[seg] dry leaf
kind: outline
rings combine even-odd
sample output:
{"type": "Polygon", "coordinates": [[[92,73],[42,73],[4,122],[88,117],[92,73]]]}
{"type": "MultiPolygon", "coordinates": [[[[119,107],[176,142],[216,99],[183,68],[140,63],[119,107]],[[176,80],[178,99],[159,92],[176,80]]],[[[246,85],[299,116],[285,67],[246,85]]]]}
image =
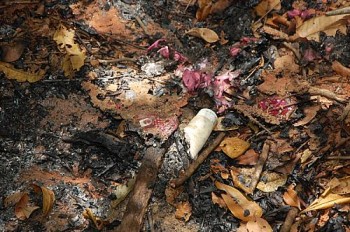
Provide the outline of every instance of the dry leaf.
{"type": "Polygon", "coordinates": [[[243,165],[255,165],[257,163],[259,156],[259,154],[253,149],[248,149],[243,155],[239,156],[236,160],[238,164],[243,165]]]}
{"type": "Polygon", "coordinates": [[[236,187],[242,190],[247,193],[251,193],[252,192],[251,185],[253,177],[254,171],[255,173],[255,168],[232,168],[230,172],[235,188],[236,187]]]}
{"type": "Polygon", "coordinates": [[[344,66],[339,62],[337,61],[333,61],[332,66],[333,71],[334,71],[338,74],[344,77],[350,77],[350,68],[348,68],[344,66]]]}
{"type": "Polygon", "coordinates": [[[226,155],[233,159],[240,156],[241,155],[249,148],[250,144],[247,142],[238,138],[239,137],[226,137],[221,143],[219,146],[226,155]]]}
{"type": "Polygon", "coordinates": [[[28,206],[29,200],[28,192],[27,194],[26,192],[16,204],[15,207],[15,214],[18,219],[23,220],[24,220],[30,217],[30,215],[37,209],[41,207],[36,206],[28,206]]]}
{"type": "Polygon", "coordinates": [[[334,178],[329,182],[327,186],[328,186],[331,188],[331,192],[337,194],[349,194],[350,192],[350,176],[342,178],[334,178]]]}
{"type": "Polygon", "coordinates": [[[307,149],[305,149],[302,153],[300,160],[301,160],[301,164],[304,164],[309,158],[312,154],[311,150],[307,149]]]}
{"type": "Polygon", "coordinates": [[[294,55],[288,54],[286,55],[285,55],[277,57],[275,61],[274,62],[275,72],[292,75],[292,74],[299,73],[299,65],[296,64],[295,60],[294,55]]]}
{"type": "Polygon", "coordinates": [[[53,37],[53,40],[55,40],[61,52],[62,52],[66,54],[63,60],[62,67],[64,71],[65,76],[68,77],[72,77],[75,71],[79,71],[80,69],[84,64],[85,59],[86,57],[85,53],[86,52],[81,49],[80,49],[79,45],[74,42],[74,39],[75,31],[71,29],[67,29],[64,25],[60,25],[58,29],[55,33],[53,37]]]}
{"type": "Polygon", "coordinates": [[[298,196],[296,191],[294,189],[294,185],[290,185],[285,193],[284,192],[283,198],[286,203],[291,206],[296,207],[300,210],[301,209],[300,204],[300,200],[298,196]]]}
{"type": "Polygon", "coordinates": [[[211,9],[210,14],[213,14],[223,12],[226,8],[230,6],[233,1],[231,0],[220,0],[216,1],[212,6],[211,9]]]}
{"type": "Polygon", "coordinates": [[[263,16],[271,10],[273,9],[276,10],[280,10],[281,8],[281,4],[280,0],[262,0],[255,8],[255,10],[258,16],[263,16]]]}
{"type": "Polygon", "coordinates": [[[320,110],[320,106],[319,105],[315,105],[313,106],[309,106],[304,109],[304,111],[305,117],[297,122],[293,124],[293,125],[297,127],[298,126],[306,125],[307,124],[316,116],[318,111],[320,110]]]}
{"type": "Polygon", "coordinates": [[[260,181],[257,186],[258,189],[264,192],[273,192],[277,190],[277,189],[285,184],[287,180],[287,175],[274,172],[263,171],[260,181]]]}
{"type": "Polygon", "coordinates": [[[238,190],[235,188],[225,184],[216,181],[215,184],[218,189],[224,191],[228,194],[222,194],[221,196],[229,209],[234,216],[244,221],[247,221],[252,220],[256,217],[261,217],[262,215],[262,210],[260,206],[256,203],[248,198],[238,190]]]}
{"type": "Polygon", "coordinates": [[[255,220],[249,221],[247,222],[246,227],[246,231],[249,232],[271,232],[273,231],[271,227],[267,221],[265,219],[261,218],[256,218],[255,220]]]}
{"type": "Polygon", "coordinates": [[[83,213],[84,218],[92,220],[95,226],[98,230],[101,230],[103,228],[104,224],[104,222],[93,213],[91,209],[87,208],[83,213]]]}
{"type": "Polygon", "coordinates": [[[46,216],[49,214],[53,207],[55,200],[55,195],[53,191],[45,187],[36,185],[37,184],[33,184],[34,191],[37,193],[42,193],[43,197],[43,204],[42,208],[43,212],[43,215],[46,216]]]}
{"type": "Polygon", "coordinates": [[[212,1],[210,0],[198,0],[198,5],[199,7],[196,13],[196,16],[197,20],[201,21],[207,18],[210,13],[212,6],[212,1]]]}
{"type": "Polygon", "coordinates": [[[329,36],[335,36],[335,35],[338,30],[342,33],[346,35],[347,21],[350,17],[350,14],[344,14],[342,15],[328,16],[324,15],[318,16],[308,20],[304,22],[301,26],[297,28],[296,33],[296,35],[302,38],[306,38],[309,40],[314,40],[318,42],[319,42],[319,32],[323,32],[327,34],[329,36]]]}
{"type": "Polygon", "coordinates": [[[218,117],[216,126],[215,127],[213,130],[216,131],[228,131],[235,130],[239,128],[238,126],[234,125],[227,127],[225,127],[222,123],[222,121],[226,118],[224,117],[218,117]]]}
{"type": "Polygon", "coordinates": [[[231,0],[219,0],[214,3],[213,4],[212,0],[198,0],[198,5],[199,7],[196,13],[196,16],[197,20],[201,21],[205,19],[209,16],[209,14],[219,13],[225,10],[233,1],[231,0]]]}
{"type": "Polygon", "coordinates": [[[222,200],[224,199],[218,196],[213,192],[211,194],[213,203],[216,204],[218,204],[220,208],[225,208],[226,206],[226,204],[224,200],[222,200]]]}
{"type": "Polygon", "coordinates": [[[184,219],[186,223],[188,221],[192,213],[192,208],[189,202],[185,201],[187,202],[182,202],[178,204],[177,205],[176,209],[175,216],[177,219],[184,219]]]}
{"type": "Polygon", "coordinates": [[[24,195],[28,193],[22,192],[16,192],[8,196],[4,199],[4,206],[7,207],[12,206],[19,202],[23,196],[24,195]]]}
{"type": "Polygon", "coordinates": [[[314,210],[324,209],[333,207],[336,204],[342,204],[349,203],[350,201],[350,197],[344,197],[337,194],[334,194],[330,193],[325,196],[321,195],[319,199],[317,199],[312,203],[304,210],[303,209],[302,213],[314,210]]]}
{"type": "Polygon", "coordinates": [[[167,203],[175,207],[176,207],[177,201],[177,197],[184,191],[184,187],[182,186],[175,188],[173,188],[169,186],[167,186],[167,188],[165,190],[165,195],[167,203]]]}
{"type": "Polygon", "coordinates": [[[186,33],[187,34],[196,37],[201,38],[207,42],[210,43],[214,43],[218,41],[220,39],[216,32],[210,29],[206,28],[193,28],[186,33]]]}
{"type": "Polygon", "coordinates": [[[25,46],[23,42],[13,42],[15,43],[7,44],[3,45],[0,47],[2,51],[2,56],[1,54],[2,61],[7,62],[13,62],[17,60],[21,57],[23,52],[25,48],[25,46]]]}
{"type": "Polygon", "coordinates": [[[13,79],[18,81],[19,82],[23,82],[27,81],[31,83],[36,82],[42,79],[44,75],[45,71],[43,70],[41,70],[37,73],[36,74],[27,72],[17,69],[16,69],[10,64],[2,62],[0,62],[0,71],[4,72],[4,73],[8,79],[13,79]]]}

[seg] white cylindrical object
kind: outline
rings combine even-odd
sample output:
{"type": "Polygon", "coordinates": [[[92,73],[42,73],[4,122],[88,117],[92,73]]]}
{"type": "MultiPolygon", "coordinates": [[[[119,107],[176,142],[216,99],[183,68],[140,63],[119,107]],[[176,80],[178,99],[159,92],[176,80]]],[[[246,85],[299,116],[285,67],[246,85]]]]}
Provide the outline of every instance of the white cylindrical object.
{"type": "Polygon", "coordinates": [[[213,111],[209,109],[201,109],[198,113],[189,123],[184,129],[184,132],[186,141],[189,145],[189,152],[190,156],[192,159],[196,159],[200,150],[202,149],[204,145],[211,133],[217,122],[217,116],[214,111],[213,111]]]}

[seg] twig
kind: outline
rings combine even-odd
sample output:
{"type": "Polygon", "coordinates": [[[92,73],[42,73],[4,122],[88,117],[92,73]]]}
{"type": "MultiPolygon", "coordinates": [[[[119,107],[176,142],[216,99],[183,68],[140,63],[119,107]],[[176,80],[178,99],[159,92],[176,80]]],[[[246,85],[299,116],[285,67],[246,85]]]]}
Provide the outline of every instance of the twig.
{"type": "Polygon", "coordinates": [[[78,39],[90,55],[91,54],[92,54],[91,48],[90,50],[81,38],[79,34],[79,33],[74,34],[76,35],[78,39]]]}
{"type": "Polygon", "coordinates": [[[5,1],[4,3],[5,5],[18,4],[33,4],[41,2],[38,0],[13,0],[11,1],[5,1]]]}
{"type": "Polygon", "coordinates": [[[312,95],[319,95],[330,99],[335,100],[343,103],[347,100],[339,96],[331,91],[326,89],[322,89],[314,87],[310,87],[308,90],[308,92],[312,95]]]}
{"type": "Polygon", "coordinates": [[[202,163],[203,163],[210,154],[221,142],[224,138],[226,134],[225,132],[220,132],[217,136],[212,143],[205,148],[194,162],[189,165],[188,169],[177,178],[170,181],[170,186],[174,188],[181,186],[188,178],[192,176],[192,175],[200,165],[202,163]]]}
{"type": "Polygon", "coordinates": [[[141,27],[145,33],[146,35],[150,35],[146,27],[142,21],[139,16],[135,16],[135,18],[138,23],[141,27]]]}
{"type": "Polygon", "coordinates": [[[252,193],[256,187],[260,178],[261,172],[262,174],[263,167],[267,159],[270,148],[270,142],[266,140],[263,146],[262,152],[257,163],[255,167],[255,169],[250,186],[250,193],[252,193]]]}
{"type": "Polygon", "coordinates": [[[343,8],[334,10],[327,12],[326,11],[326,16],[332,16],[344,14],[349,14],[350,12],[350,7],[345,7],[343,8]]]}
{"type": "Polygon", "coordinates": [[[97,60],[101,63],[116,63],[125,61],[130,62],[136,62],[136,59],[132,58],[123,57],[125,58],[120,58],[107,60],[99,59],[97,60]]]}
{"type": "Polygon", "coordinates": [[[350,160],[350,156],[330,156],[325,159],[329,160],[350,160]]]}
{"type": "Polygon", "coordinates": [[[298,214],[298,209],[294,207],[292,207],[289,211],[283,224],[280,230],[280,232],[287,232],[291,231],[291,228],[295,219],[298,214]]]}
{"type": "Polygon", "coordinates": [[[339,121],[343,121],[348,115],[350,111],[350,101],[349,101],[343,111],[343,112],[338,118],[339,121]]]}
{"type": "Polygon", "coordinates": [[[150,232],[155,232],[154,223],[153,216],[151,211],[148,211],[147,215],[149,227],[150,232]]]}
{"type": "Polygon", "coordinates": [[[76,78],[74,79],[47,79],[40,81],[43,82],[47,83],[58,82],[67,82],[78,81],[82,81],[87,79],[85,78],[76,78]]]}
{"type": "Polygon", "coordinates": [[[186,12],[188,8],[192,3],[194,0],[188,0],[188,3],[184,11],[186,12]]]}

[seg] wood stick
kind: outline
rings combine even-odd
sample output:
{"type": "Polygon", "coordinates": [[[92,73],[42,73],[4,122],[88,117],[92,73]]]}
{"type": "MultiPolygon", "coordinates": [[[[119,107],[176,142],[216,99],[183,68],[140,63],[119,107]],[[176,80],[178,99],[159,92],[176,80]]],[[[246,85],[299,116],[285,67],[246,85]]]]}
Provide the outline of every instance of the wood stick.
{"type": "Polygon", "coordinates": [[[260,178],[261,172],[262,174],[263,167],[268,157],[269,149],[270,151],[270,146],[269,141],[265,141],[264,145],[263,146],[262,152],[257,163],[255,167],[255,170],[253,176],[252,181],[249,188],[250,188],[250,193],[252,193],[256,187],[260,178]]]}
{"type": "Polygon", "coordinates": [[[192,176],[192,175],[196,170],[206,159],[209,155],[221,142],[224,138],[226,134],[225,132],[220,132],[210,145],[209,145],[205,148],[194,162],[190,164],[187,170],[183,173],[176,179],[170,181],[170,186],[174,188],[181,186],[188,178],[192,176]]]}
{"type": "Polygon", "coordinates": [[[342,102],[342,103],[346,102],[346,99],[339,96],[333,92],[329,90],[325,89],[321,89],[314,87],[310,87],[308,91],[310,95],[320,95],[327,98],[338,101],[338,102],[342,102]]]}
{"type": "Polygon", "coordinates": [[[136,179],[135,186],[131,193],[130,199],[128,203],[127,208],[123,216],[122,222],[116,231],[119,232],[138,232],[141,230],[145,213],[148,205],[149,200],[152,194],[152,186],[155,181],[157,177],[158,171],[161,165],[163,155],[165,154],[165,148],[151,147],[146,150],[146,152],[142,164],[140,168],[136,179]]]}
{"type": "Polygon", "coordinates": [[[287,232],[291,231],[291,228],[295,219],[295,218],[298,214],[298,209],[294,207],[291,207],[281,228],[280,232],[287,232]]]}
{"type": "Polygon", "coordinates": [[[342,114],[341,113],[341,117],[340,115],[338,119],[340,121],[343,121],[348,115],[350,111],[350,100],[345,107],[342,114]]]}

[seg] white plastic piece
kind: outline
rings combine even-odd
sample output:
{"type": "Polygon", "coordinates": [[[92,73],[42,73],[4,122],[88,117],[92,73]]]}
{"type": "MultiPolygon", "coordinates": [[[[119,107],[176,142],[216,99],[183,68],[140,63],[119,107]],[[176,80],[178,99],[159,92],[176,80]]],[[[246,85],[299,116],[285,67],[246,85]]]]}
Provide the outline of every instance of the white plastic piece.
{"type": "Polygon", "coordinates": [[[211,133],[217,122],[217,116],[214,111],[213,111],[209,109],[201,109],[198,113],[189,123],[184,129],[184,132],[186,141],[189,145],[189,154],[192,159],[196,159],[200,150],[202,149],[205,143],[209,137],[211,133]]]}

